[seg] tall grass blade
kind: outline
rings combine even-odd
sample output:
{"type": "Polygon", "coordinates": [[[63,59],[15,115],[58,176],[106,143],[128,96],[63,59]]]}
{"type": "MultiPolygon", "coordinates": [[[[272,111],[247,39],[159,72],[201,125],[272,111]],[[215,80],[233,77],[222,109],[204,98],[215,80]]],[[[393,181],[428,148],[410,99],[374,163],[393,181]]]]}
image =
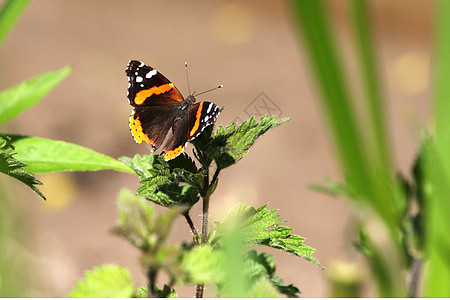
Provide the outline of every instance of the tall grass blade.
{"type": "Polygon", "coordinates": [[[352,9],[353,23],[355,32],[357,51],[359,55],[359,60],[361,72],[362,82],[365,89],[368,114],[370,121],[368,125],[371,126],[368,133],[373,143],[369,150],[371,155],[375,159],[378,166],[383,172],[389,174],[391,170],[391,166],[389,151],[389,142],[386,131],[385,120],[380,82],[377,69],[372,34],[369,23],[370,19],[367,0],[351,0],[350,5],[352,9]]]}
{"type": "Polygon", "coordinates": [[[434,143],[430,149],[429,158],[426,168],[426,174],[433,187],[430,199],[426,205],[426,249],[428,260],[424,289],[426,297],[450,297],[450,219],[449,215],[450,209],[450,88],[450,1],[440,0],[436,7],[437,20],[436,25],[436,70],[434,75],[435,85],[434,111],[435,117],[435,128],[434,143]]]}
{"type": "Polygon", "coordinates": [[[6,0],[0,9],[0,45],[14,25],[19,17],[30,1],[31,0],[6,0]]]}
{"type": "MultiPolygon", "coordinates": [[[[338,48],[333,39],[331,27],[329,23],[330,16],[325,7],[324,0],[292,0],[294,11],[297,18],[309,56],[318,87],[322,95],[321,99],[337,148],[341,162],[343,172],[348,183],[356,195],[355,199],[363,202],[373,208],[384,221],[391,234],[393,244],[397,245],[397,231],[400,225],[399,209],[404,202],[402,195],[393,181],[390,172],[390,161],[388,151],[388,145],[384,125],[383,108],[376,75],[375,63],[367,19],[366,3],[362,1],[352,1],[358,47],[367,97],[366,103],[369,120],[363,124],[357,122],[357,118],[344,72],[340,63],[338,48]],[[365,139],[361,130],[364,126],[368,126],[372,135],[365,139]]],[[[378,282],[380,294],[391,297],[403,295],[400,279],[400,267],[404,263],[397,253],[391,253],[398,266],[392,266],[389,278],[379,278],[378,282]]]]}
{"type": "MultiPolygon", "coordinates": [[[[389,174],[367,155],[369,146],[365,145],[358,128],[363,126],[357,123],[356,115],[354,111],[348,86],[345,80],[345,74],[339,62],[338,49],[333,40],[327,12],[323,1],[293,0],[293,7],[307,48],[318,87],[322,94],[321,100],[335,141],[341,162],[342,168],[348,182],[353,188],[361,200],[366,201],[384,220],[392,232],[397,226],[394,190],[389,174]]],[[[379,113],[373,113],[376,119],[379,113]]],[[[366,78],[372,78],[370,74],[366,78]]],[[[371,82],[371,86],[376,85],[371,82]]],[[[383,145],[383,141],[378,144],[383,145]]]]}

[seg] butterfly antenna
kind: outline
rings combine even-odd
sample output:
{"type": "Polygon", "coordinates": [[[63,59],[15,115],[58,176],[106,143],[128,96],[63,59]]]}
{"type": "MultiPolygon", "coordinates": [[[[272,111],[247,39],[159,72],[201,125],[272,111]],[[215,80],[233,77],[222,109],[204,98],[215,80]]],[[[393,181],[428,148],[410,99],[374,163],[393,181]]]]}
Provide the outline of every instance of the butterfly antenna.
{"type": "Polygon", "coordinates": [[[189,82],[188,71],[188,66],[187,62],[185,62],[185,67],[186,75],[188,90],[190,96],[191,94],[190,86],[189,82]]]}
{"type": "Polygon", "coordinates": [[[196,96],[198,96],[212,91],[223,87],[223,85],[220,85],[211,89],[207,90],[195,95],[196,96]]]}

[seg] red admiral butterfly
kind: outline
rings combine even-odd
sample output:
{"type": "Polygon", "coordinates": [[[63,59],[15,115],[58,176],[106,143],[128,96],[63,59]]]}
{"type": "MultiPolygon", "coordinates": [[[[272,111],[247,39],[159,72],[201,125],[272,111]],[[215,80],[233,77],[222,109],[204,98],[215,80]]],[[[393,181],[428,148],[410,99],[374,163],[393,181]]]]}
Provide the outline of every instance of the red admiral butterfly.
{"type": "Polygon", "coordinates": [[[130,60],[126,69],[126,73],[129,82],[127,94],[130,105],[134,107],[129,120],[130,129],[135,140],[139,144],[144,141],[151,145],[153,152],[162,145],[169,130],[172,129],[173,134],[166,143],[163,151],[165,160],[168,161],[180,155],[184,150],[187,142],[196,138],[208,126],[214,123],[220,112],[219,107],[213,103],[209,102],[202,102],[196,103],[195,95],[190,95],[185,99],[179,91],[169,80],[156,70],[142,62],[134,60],[130,60]]]}

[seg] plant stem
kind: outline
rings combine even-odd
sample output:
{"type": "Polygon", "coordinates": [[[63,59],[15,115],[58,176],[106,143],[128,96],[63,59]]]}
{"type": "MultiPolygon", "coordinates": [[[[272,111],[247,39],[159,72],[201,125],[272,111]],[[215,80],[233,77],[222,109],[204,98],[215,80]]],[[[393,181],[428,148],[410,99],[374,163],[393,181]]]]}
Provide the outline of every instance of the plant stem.
{"type": "Polygon", "coordinates": [[[149,282],[148,298],[156,298],[156,277],[157,273],[155,269],[151,268],[149,268],[147,273],[149,282]]]}
{"type": "Polygon", "coordinates": [[[203,298],[204,286],[203,284],[199,284],[197,285],[196,286],[196,291],[195,298],[203,298]]]}
{"type": "Polygon", "coordinates": [[[194,239],[199,246],[200,246],[200,240],[199,235],[193,222],[189,215],[189,213],[188,211],[183,214],[194,236],[194,239]]]}
{"type": "Polygon", "coordinates": [[[408,297],[415,298],[418,296],[419,283],[420,279],[421,272],[422,266],[422,260],[418,258],[413,258],[411,270],[411,280],[408,293],[408,297]]]}
{"type": "MultiPolygon", "coordinates": [[[[211,192],[209,191],[211,186],[213,186],[217,181],[220,170],[217,166],[211,181],[209,183],[209,175],[210,177],[209,169],[208,165],[207,171],[204,178],[204,188],[201,194],[203,198],[202,218],[201,231],[201,235],[202,237],[200,246],[201,248],[201,244],[208,244],[208,232],[209,210],[209,204],[210,196],[211,192]]],[[[204,288],[204,284],[196,284],[196,293],[195,298],[203,298],[204,288]]],[[[189,224],[189,219],[188,222],[189,224]]]]}
{"type": "Polygon", "coordinates": [[[202,231],[203,243],[207,244],[208,229],[209,211],[209,196],[203,198],[203,202],[202,219],[202,231]]]}
{"type": "MultiPolygon", "coordinates": [[[[217,180],[220,170],[221,169],[217,168],[210,183],[209,180],[209,170],[205,176],[205,183],[203,195],[202,221],[201,230],[202,240],[202,244],[208,244],[208,231],[209,209],[209,205],[210,195],[208,191],[209,189],[217,180]]],[[[196,298],[203,298],[204,284],[198,284],[196,287],[196,298]]]]}
{"type": "Polygon", "coordinates": [[[210,185],[216,184],[214,183],[217,181],[218,177],[219,174],[221,169],[217,167],[214,174],[210,185]]]}
{"type": "MultiPolygon", "coordinates": [[[[209,196],[203,198],[203,203],[202,224],[202,233],[201,231],[202,237],[202,244],[207,244],[208,229],[209,209],[209,196]]],[[[203,298],[204,286],[204,284],[197,284],[196,287],[196,298],[203,298]]]]}

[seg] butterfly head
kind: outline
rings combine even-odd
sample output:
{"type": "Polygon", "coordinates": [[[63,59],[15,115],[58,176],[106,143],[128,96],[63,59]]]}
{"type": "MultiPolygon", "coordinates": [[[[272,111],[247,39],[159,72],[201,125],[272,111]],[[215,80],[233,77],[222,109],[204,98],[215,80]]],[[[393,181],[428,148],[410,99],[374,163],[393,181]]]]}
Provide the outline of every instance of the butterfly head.
{"type": "Polygon", "coordinates": [[[185,100],[188,102],[193,103],[197,102],[196,101],[195,94],[194,96],[195,92],[194,91],[194,94],[188,96],[185,100]]]}

